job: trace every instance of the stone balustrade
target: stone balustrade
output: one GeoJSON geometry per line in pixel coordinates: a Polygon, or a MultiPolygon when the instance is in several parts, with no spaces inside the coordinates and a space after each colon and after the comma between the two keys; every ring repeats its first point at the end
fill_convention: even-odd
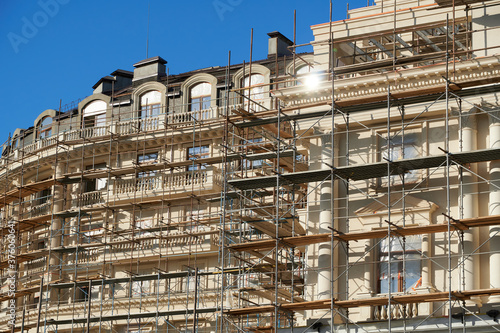
{"type": "Polygon", "coordinates": [[[410,303],[405,305],[401,304],[391,304],[391,308],[390,312],[387,306],[376,306],[372,307],[372,316],[374,320],[388,320],[389,316],[393,319],[413,318],[418,316],[418,303],[410,303]]]}
{"type": "Polygon", "coordinates": [[[168,173],[160,173],[150,176],[140,177],[128,179],[118,179],[113,182],[113,194],[119,196],[119,195],[159,191],[163,191],[188,190],[193,189],[197,190],[205,188],[208,189],[212,186],[221,184],[221,176],[219,170],[213,167],[209,168],[182,172],[168,173]]]}

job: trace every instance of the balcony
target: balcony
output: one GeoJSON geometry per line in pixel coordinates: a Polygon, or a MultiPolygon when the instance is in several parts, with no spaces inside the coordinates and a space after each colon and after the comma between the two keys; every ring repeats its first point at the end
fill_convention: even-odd
{"type": "MultiPolygon", "coordinates": [[[[90,127],[68,130],[54,134],[50,137],[37,140],[31,143],[22,144],[15,148],[9,149],[8,156],[12,162],[22,158],[56,146],[58,143],[62,143],[68,141],[89,140],[93,139],[96,140],[108,138],[112,134],[116,134],[124,136],[163,130],[167,126],[175,125],[176,128],[179,128],[192,126],[193,122],[208,122],[218,120],[220,115],[226,113],[226,107],[222,106],[216,106],[208,109],[191,111],[170,112],[153,117],[130,119],[111,122],[103,126],[90,127]]],[[[229,106],[229,110],[233,110],[240,109],[246,106],[243,104],[235,104],[229,106]]],[[[264,111],[265,109],[255,104],[252,108],[252,112],[264,111]]],[[[0,158],[0,164],[6,165],[7,158],[0,158]]]]}
{"type": "Polygon", "coordinates": [[[104,203],[103,192],[101,191],[94,191],[90,192],[82,193],[80,205],[83,206],[87,206],[104,203]]]}
{"type": "Polygon", "coordinates": [[[118,179],[114,181],[113,188],[113,194],[120,197],[132,195],[139,193],[150,195],[160,194],[164,191],[167,193],[184,193],[187,191],[193,191],[212,190],[219,193],[222,182],[220,171],[214,167],[210,167],[205,169],[171,173],[164,174],[160,173],[150,176],[127,179],[118,179]]]}
{"type": "Polygon", "coordinates": [[[102,190],[83,193],[80,198],[78,195],[73,198],[72,208],[87,207],[106,203],[108,194],[110,202],[117,202],[121,200],[138,199],[142,197],[169,196],[185,196],[193,192],[205,194],[210,193],[220,193],[222,182],[221,174],[220,170],[215,167],[208,167],[205,169],[171,173],[162,173],[158,171],[154,174],[149,176],[123,179],[116,179],[112,181],[109,190],[102,190]]]}
{"type": "Polygon", "coordinates": [[[217,234],[214,230],[203,233],[189,233],[185,232],[156,234],[144,235],[144,238],[138,237],[131,241],[118,238],[114,239],[108,239],[109,247],[97,247],[88,249],[77,253],[68,253],[66,260],[69,264],[76,261],[81,268],[94,265],[99,266],[103,261],[104,257],[108,260],[126,260],[139,255],[142,258],[156,257],[162,254],[170,253],[170,256],[182,256],[194,252],[218,251],[218,245],[216,242],[217,234]]]}
{"type": "Polygon", "coordinates": [[[23,211],[21,218],[24,219],[28,219],[42,216],[51,214],[52,212],[52,196],[50,196],[46,198],[46,202],[37,205],[29,204],[23,204],[22,207],[22,213],[23,211]]]}

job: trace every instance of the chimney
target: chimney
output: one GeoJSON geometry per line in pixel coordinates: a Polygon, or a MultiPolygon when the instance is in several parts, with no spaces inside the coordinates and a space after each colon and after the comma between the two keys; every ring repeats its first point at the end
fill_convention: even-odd
{"type": "Polygon", "coordinates": [[[278,31],[274,31],[267,34],[270,38],[269,37],[268,44],[268,59],[271,58],[287,55],[287,56],[292,55],[292,51],[287,47],[293,45],[293,42],[286,37],[278,31]]]}
{"type": "Polygon", "coordinates": [[[162,58],[158,56],[157,57],[149,58],[141,61],[133,65],[135,67],[133,75],[133,82],[148,78],[152,78],[157,79],[160,77],[165,75],[166,71],[166,65],[167,61],[162,58]]]}

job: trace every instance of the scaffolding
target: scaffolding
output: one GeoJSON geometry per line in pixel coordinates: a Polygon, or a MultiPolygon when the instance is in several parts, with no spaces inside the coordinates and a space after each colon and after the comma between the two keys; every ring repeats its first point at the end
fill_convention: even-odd
{"type": "Polygon", "coordinates": [[[472,12],[500,6],[499,1],[452,1],[401,9],[395,2],[373,4],[392,19],[387,30],[350,36],[336,32],[330,3],[330,21],[322,33],[327,36],[303,45],[290,40],[289,55],[253,62],[253,30],[250,45],[250,62],[233,66],[229,52],[227,66],[205,70],[216,76],[217,97],[202,94],[185,98],[184,82],[194,73],[167,75],[147,89],[162,91],[163,101],[136,92],[137,85],[109,91],[105,113],[82,113],[96,99],[91,96],[65,110],[45,112],[53,121],[15,134],[4,144],[0,168],[3,252],[0,260],[3,313],[15,299],[15,326],[8,326],[8,315],[0,317],[1,331],[130,332],[156,331],[177,332],[232,332],[325,331],[370,331],[467,330],[500,331],[496,318],[500,286],[493,275],[500,251],[500,210],[493,207],[500,184],[496,161],[500,159],[500,149],[494,135],[500,115],[496,97],[500,88],[500,61],[486,52],[499,49],[500,43],[476,48],[475,35],[495,32],[498,27],[473,28],[472,12]],[[422,8],[438,14],[430,23],[398,26],[399,15],[422,8]],[[298,52],[305,46],[314,46],[314,54],[298,52]],[[489,275],[479,268],[489,262],[489,275]],[[311,78],[318,80],[314,89],[309,86],[311,78]],[[7,292],[14,279],[15,293],[7,292]]]}

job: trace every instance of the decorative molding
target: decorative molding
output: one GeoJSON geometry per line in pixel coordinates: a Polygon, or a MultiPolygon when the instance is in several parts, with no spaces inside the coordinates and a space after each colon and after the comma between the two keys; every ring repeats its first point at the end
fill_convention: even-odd
{"type": "MultiPolygon", "coordinates": [[[[335,101],[344,102],[382,98],[387,97],[387,90],[389,86],[393,95],[412,92],[421,93],[425,90],[439,89],[446,85],[446,64],[442,63],[437,65],[413,68],[380,74],[366,75],[352,77],[336,80],[335,85],[335,101]]],[[[486,84],[490,81],[500,81],[500,56],[492,56],[456,63],[456,75],[453,81],[455,89],[460,89],[460,86],[472,82],[482,81],[486,84]]],[[[332,86],[331,81],[324,81],[316,88],[312,90],[302,85],[274,90],[273,94],[289,107],[318,103],[328,103],[332,98],[332,86]]]]}

